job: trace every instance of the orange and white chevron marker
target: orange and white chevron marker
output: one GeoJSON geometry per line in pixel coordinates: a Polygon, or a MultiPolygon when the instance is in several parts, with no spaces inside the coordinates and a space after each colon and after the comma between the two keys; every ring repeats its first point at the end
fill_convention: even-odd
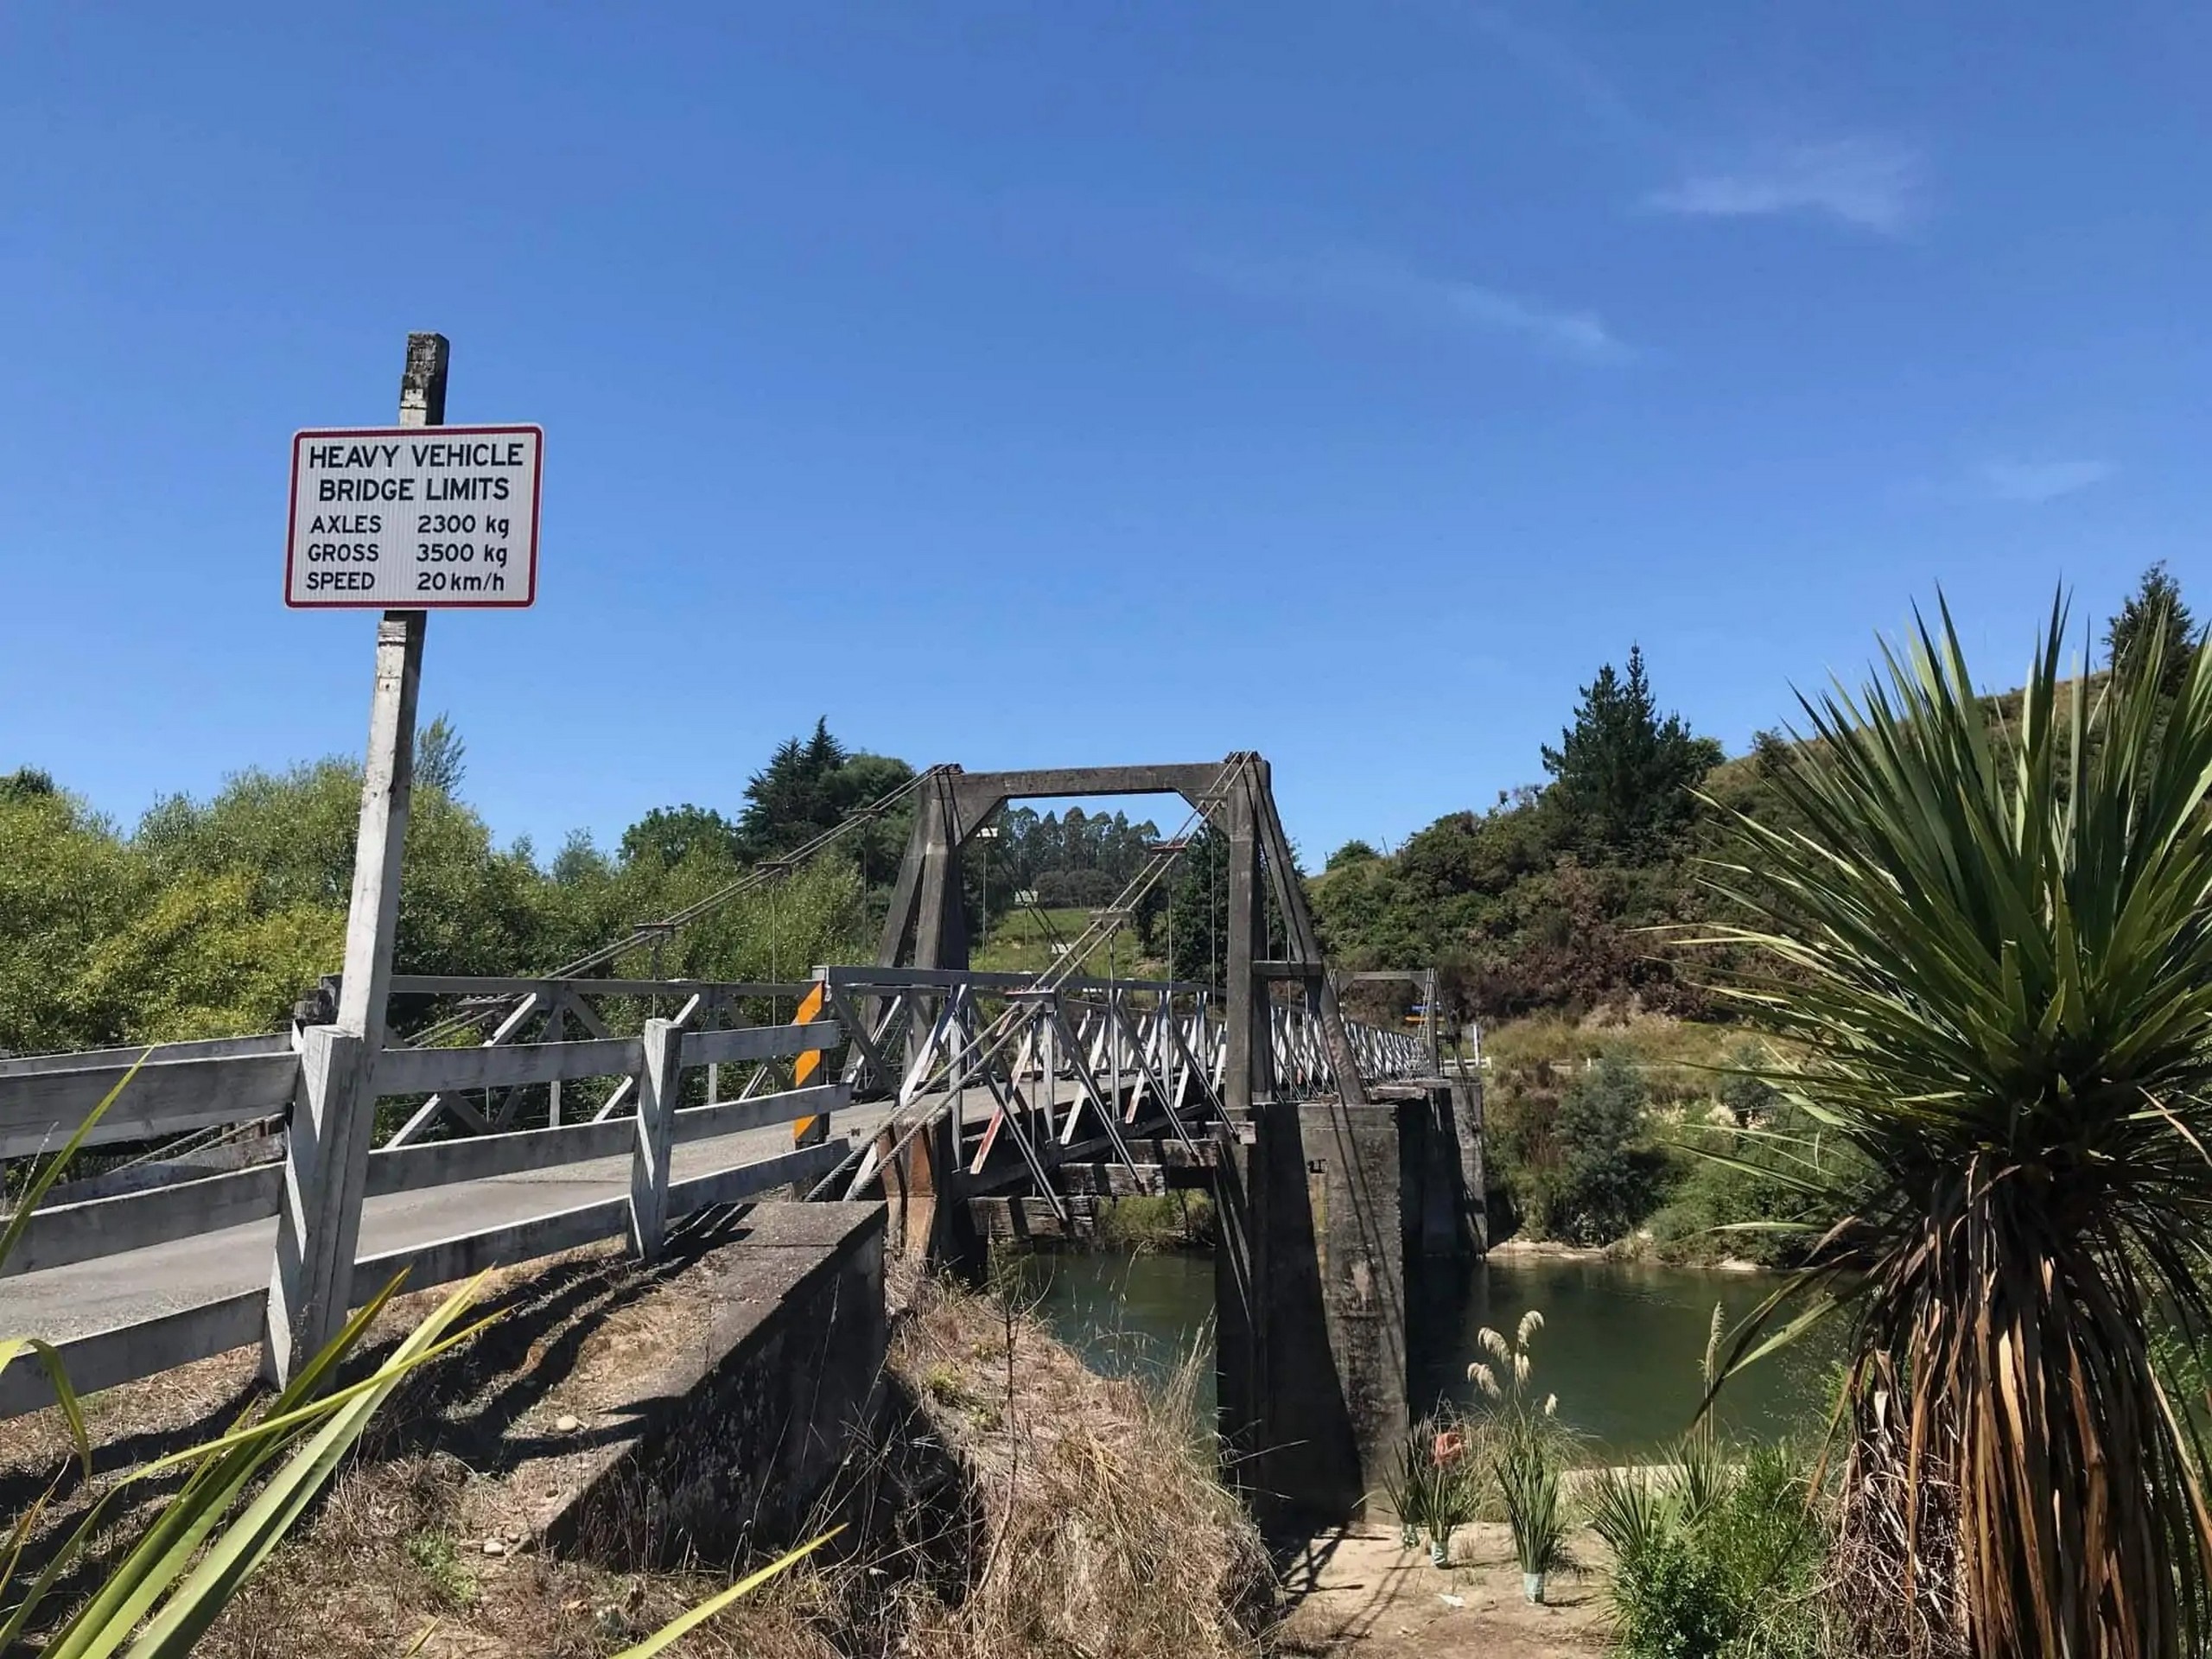
{"type": "MultiPolygon", "coordinates": [[[[799,1002],[793,1023],[802,1026],[811,1023],[819,1018],[826,1001],[826,982],[817,981],[799,1002]]],[[[805,1088],[821,1065],[822,1050],[805,1050],[795,1058],[793,1071],[795,1086],[805,1088]]],[[[817,1120],[811,1116],[796,1120],[793,1125],[794,1142],[802,1141],[817,1120]]]]}

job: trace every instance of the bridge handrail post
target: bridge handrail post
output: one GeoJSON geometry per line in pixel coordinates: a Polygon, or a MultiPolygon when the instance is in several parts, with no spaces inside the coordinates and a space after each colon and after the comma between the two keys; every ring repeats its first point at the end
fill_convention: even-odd
{"type": "Polygon", "coordinates": [[[680,1101],[682,1027],[675,1020],[652,1018],[645,1022],[643,1039],[643,1060],[638,1077],[638,1110],[631,1184],[631,1243],[636,1255],[648,1266],[658,1261],[665,1247],[670,1173],[675,1114],[680,1101]]]}
{"type": "Polygon", "coordinates": [[[289,1383],[299,1365],[321,1350],[341,1329],[351,1307],[353,1271],[378,1097],[364,1036],[334,1026],[320,1026],[303,1033],[300,1087],[290,1115],[283,1199],[264,1330],[264,1371],[281,1386],[289,1383]]]}

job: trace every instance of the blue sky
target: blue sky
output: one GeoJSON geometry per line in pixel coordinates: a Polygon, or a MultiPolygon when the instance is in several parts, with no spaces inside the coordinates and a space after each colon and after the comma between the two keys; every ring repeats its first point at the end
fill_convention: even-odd
{"type": "Polygon", "coordinates": [[[0,29],[0,766],[41,764],[125,823],[165,791],[211,791],[230,769],[358,748],[365,721],[372,619],[287,613],[280,601],[288,436],[298,426],[389,423],[405,331],[436,327],[453,339],[452,419],[537,421],[547,431],[540,607],[432,619],[423,699],[466,734],[472,795],[502,836],[615,835],[648,806],[684,798],[730,807],[772,742],[823,715],[852,744],[972,768],[1268,753],[1292,834],[1313,855],[1355,834],[1385,842],[1527,780],[1594,667],[1641,641],[1662,699],[1735,748],[1942,586],[1989,680],[2011,683],[2056,582],[2101,617],[2154,558],[2196,588],[2212,505],[2205,271],[2212,267],[2212,11],[2178,5],[1268,3],[1216,5],[73,7],[16,0],[0,29]]]}

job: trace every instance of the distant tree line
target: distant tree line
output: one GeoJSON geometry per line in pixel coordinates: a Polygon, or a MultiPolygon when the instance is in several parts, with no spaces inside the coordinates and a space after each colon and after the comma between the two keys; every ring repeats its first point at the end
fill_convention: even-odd
{"type": "MultiPolygon", "coordinates": [[[[1447,814],[1386,856],[1363,842],[1341,847],[1308,887],[1327,949],[1345,966],[1441,968],[1454,1010],[1494,1015],[1627,1002],[1693,1014],[1712,1011],[1662,928],[1707,914],[1695,861],[1713,844],[1721,812],[1777,810],[1767,779],[1806,757],[1771,734],[1733,761],[1660,704],[1638,649],[1600,668],[1542,760],[1549,783],[1506,793],[1491,810],[1447,814]]],[[[95,813],[48,772],[26,763],[0,775],[0,1052],[23,1052],[278,1028],[303,988],[339,965],[359,807],[359,766],[331,759],[232,775],[209,799],[167,797],[127,830],[95,813]]],[[[526,840],[502,847],[462,795],[467,750],[448,720],[423,728],[402,887],[397,963],[403,971],[490,974],[553,968],[791,853],[893,793],[914,776],[906,761],[847,749],[825,726],[785,741],[750,778],[733,812],[687,803],[648,810],[607,851],[580,833],[544,860],[526,840]]],[[[821,961],[868,957],[912,822],[904,805],[854,825],[831,852],[664,944],[658,966],[668,975],[791,979],[821,961]]],[[[1160,837],[1155,823],[1113,814],[1013,809],[966,859],[971,906],[1001,915],[1026,891],[1044,906],[1097,907],[1118,895],[1160,837]]],[[[1143,948],[1184,977],[1216,978],[1226,957],[1227,862],[1219,836],[1205,829],[1138,912],[1143,948]]],[[[2106,671],[2132,675],[2158,658],[2168,677],[2200,637],[2177,582],[2154,566],[2109,626],[2106,671]]],[[[1279,946],[1282,923],[1269,900],[1268,935],[1279,946]]]]}
{"type": "Polygon", "coordinates": [[[996,915],[1013,906],[1017,893],[1032,892],[1041,908],[1097,907],[1111,904],[1147,861],[1149,848],[1160,839],[1157,826],[1148,820],[1132,824],[1124,812],[1090,813],[1077,804],[1063,815],[1018,806],[1003,810],[992,823],[997,836],[971,841],[965,856],[971,861],[988,861],[991,910],[996,915]]]}
{"type": "MultiPolygon", "coordinates": [[[[1719,1013],[1671,936],[1715,913],[1700,861],[1716,852],[1729,813],[1772,817],[1784,810],[1771,785],[1779,768],[1816,762],[1777,733],[1759,733],[1748,754],[1732,760],[1678,715],[1662,711],[1641,650],[1632,645],[1621,669],[1606,663],[1582,690],[1559,741],[1539,753],[1547,782],[1504,792],[1491,809],[1446,814],[1385,857],[1363,841],[1345,843],[1309,887],[1330,954],[1353,967],[1440,968],[1454,1014],[1496,1018],[1550,1010],[1577,1016],[1605,1004],[1707,1018],[1719,1013]]],[[[2162,564],[2147,570],[2108,626],[2103,671],[2126,677],[2157,658],[2170,690],[2201,638],[2172,575],[2162,564]]],[[[2016,699],[1991,698],[1993,719],[2017,714],[2016,699]]]]}
{"type": "MultiPolygon", "coordinates": [[[[280,1029],[302,993],[340,965],[359,807],[359,766],[334,757],[273,772],[253,767],[232,775],[212,798],[165,797],[128,830],[104,818],[36,767],[0,774],[0,1052],[20,1053],[280,1029]]],[[[632,925],[673,912],[830,829],[912,778],[904,761],[847,752],[823,728],[783,745],[747,785],[736,819],[690,804],[648,811],[608,854],[580,832],[545,861],[526,839],[502,848],[459,792],[466,775],[466,744],[442,716],[418,734],[413,802],[404,861],[395,966],[404,973],[509,974],[554,968],[623,936],[632,925]]],[[[908,826],[903,809],[854,828],[829,854],[716,912],[617,971],[754,980],[802,977],[817,962],[865,959],[908,826]]]]}

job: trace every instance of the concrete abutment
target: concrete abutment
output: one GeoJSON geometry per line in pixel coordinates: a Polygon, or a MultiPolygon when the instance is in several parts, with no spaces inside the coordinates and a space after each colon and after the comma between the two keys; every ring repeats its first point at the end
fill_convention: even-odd
{"type": "Polygon", "coordinates": [[[569,1465],[533,1529],[550,1545],[616,1564],[645,1564],[686,1553],[712,1554],[791,1537],[855,1446],[864,1442],[880,1411],[887,1337],[883,1205],[782,1203],[755,1205],[730,1228],[734,1236],[698,1263],[699,1284],[685,1292],[699,1325],[637,1370],[624,1370],[620,1389],[600,1404],[593,1420],[620,1427],[569,1465]]]}

